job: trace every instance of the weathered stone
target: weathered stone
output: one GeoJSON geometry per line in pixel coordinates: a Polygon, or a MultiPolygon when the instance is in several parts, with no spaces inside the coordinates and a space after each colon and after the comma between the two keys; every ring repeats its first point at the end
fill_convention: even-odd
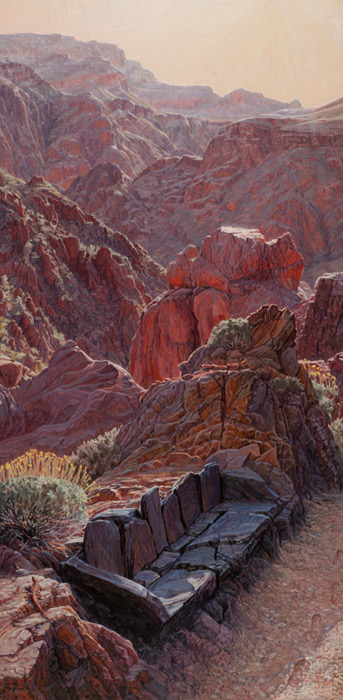
{"type": "Polygon", "coordinates": [[[250,501],[247,502],[243,501],[239,501],[231,502],[227,501],[219,504],[213,509],[213,513],[219,515],[217,514],[227,512],[234,513],[232,512],[241,513],[258,513],[262,514],[267,515],[272,518],[277,514],[278,508],[276,504],[271,502],[263,503],[256,502],[250,501]]]}
{"type": "Polygon", "coordinates": [[[167,546],[167,540],[165,528],[162,517],[161,506],[161,501],[158,487],[155,487],[141,496],[141,509],[143,515],[149,523],[152,533],[157,553],[159,554],[163,548],[167,546]]]}
{"type": "Polygon", "coordinates": [[[269,488],[263,478],[258,474],[248,467],[243,467],[238,469],[223,471],[222,476],[223,500],[228,500],[237,498],[242,499],[278,501],[279,497],[276,493],[269,488]]]}
{"type": "Polygon", "coordinates": [[[169,543],[172,544],[184,535],[184,527],[182,524],[180,516],[180,509],[179,500],[176,494],[172,493],[164,500],[162,508],[162,514],[165,526],[166,534],[169,543]]]}
{"type": "Polygon", "coordinates": [[[215,556],[216,552],[215,547],[205,546],[192,550],[186,550],[182,555],[177,563],[177,568],[187,568],[189,569],[208,568],[215,569],[215,556]]]}
{"type": "Polygon", "coordinates": [[[119,525],[120,524],[124,525],[129,523],[133,518],[141,518],[141,515],[138,509],[134,508],[109,508],[96,515],[92,519],[92,521],[99,520],[108,519],[119,525]]]}
{"type": "Polygon", "coordinates": [[[151,563],[156,557],[156,550],[149,524],[146,520],[133,519],[124,527],[125,547],[125,553],[126,575],[132,577],[143,569],[147,565],[151,563]]]}
{"type": "Polygon", "coordinates": [[[95,567],[120,575],[124,575],[124,568],[120,544],[120,533],[115,523],[108,520],[99,520],[95,521],[90,521],[87,525],[84,537],[84,550],[87,563],[95,567]]]}
{"type": "Polygon", "coordinates": [[[247,562],[251,546],[248,542],[245,544],[229,544],[219,545],[217,552],[217,557],[230,562],[233,567],[240,567],[247,562]]]}
{"type": "Polygon", "coordinates": [[[69,580],[75,583],[82,589],[91,593],[94,598],[110,609],[111,613],[121,624],[125,623],[125,629],[137,631],[143,635],[158,631],[163,623],[168,620],[169,615],[165,610],[161,600],[151,593],[142,585],[123,577],[91,566],[74,555],[72,558],[63,563],[62,567],[69,580]]]}
{"type": "Polygon", "coordinates": [[[242,543],[259,536],[267,529],[270,524],[270,518],[264,515],[247,513],[243,514],[237,513],[225,513],[200,536],[189,545],[189,550],[206,544],[211,545],[230,543],[242,543]]]}
{"type": "Polygon", "coordinates": [[[184,570],[177,569],[168,573],[150,587],[150,591],[158,598],[163,601],[163,605],[169,616],[173,616],[181,611],[187,603],[191,603],[192,606],[196,606],[203,598],[208,596],[214,591],[216,583],[215,573],[208,570],[199,570],[192,572],[188,572],[184,570]]]}
{"type": "Polygon", "coordinates": [[[194,539],[194,536],[192,536],[184,535],[184,536],[171,545],[170,546],[170,550],[174,552],[180,552],[184,550],[194,539]]]}
{"type": "Polygon", "coordinates": [[[202,501],[202,510],[206,511],[218,504],[221,499],[221,487],[219,469],[219,465],[215,463],[207,464],[203,470],[200,473],[201,497],[202,501]]]}
{"type": "Polygon", "coordinates": [[[219,516],[219,512],[209,511],[202,514],[187,530],[186,534],[195,537],[204,532],[206,528],[214,522],[219,516]]]}
{"type": "Polygon", "coordinates": [[[201,514],[199,499],[197,480],[195,474],[189,473],[181,480],[174,490],[179,499],[182,519],[185,527],[189,527],[201,514]]]}
{"type": "Polygon", "coordinates": [[[159,557],[153,562],[151,564],[151,569],[155,571],[161,575],[171,568],[176,563],[179,558],[179,554],[177,553],[165,551],[161,553],[159,557]]]}
{"type": "Polygon", "coordinates": [[[150,584],[154,583],[156,581],[160,578],[159,574],[155,571],[149,570],[144,570],[135,575],[133,580],[137,583],[148,588],[150,584]]]}

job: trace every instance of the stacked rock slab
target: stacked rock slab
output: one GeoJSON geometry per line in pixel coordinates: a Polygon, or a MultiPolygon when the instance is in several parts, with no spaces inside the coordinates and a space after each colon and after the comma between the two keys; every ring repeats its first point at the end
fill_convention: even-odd
{"type": "Polygon", "coordinates": [[[216,587],[229,576],[234,577],[258,548],[274,551],[281,538],[292,531],[295,518],[302,514],[302,508],[296,495],[281,496],[273,492],[261,477],[245,465],[235,469],[223,467],[221,472],[217,463],[208,463],[199,475],[188,473],[175,484],[172,492],[162,503],[157,486],[141,496],[141,509],[110,509],[93,518],[87,525],[82,551],[64,564],[65,575],[109,608],[110,613],[118,623],[145,636],[157,631],[162,625],[191,613],[198,604],[213,594],[216,587]]]}

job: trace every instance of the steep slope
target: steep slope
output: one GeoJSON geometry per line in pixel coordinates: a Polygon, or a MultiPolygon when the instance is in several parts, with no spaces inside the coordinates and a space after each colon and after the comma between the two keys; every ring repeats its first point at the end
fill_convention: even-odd
{"type": "Polygon", "coordinates": [[[343,214],[343,100],[325,109],[309,112],[305,118],[257,118],[231,124],[211,141],[202,159],[188,158],[167,158],[156,163],[143,172],[127,189],[127,194],[115,208],[115,218],[132,238],[145,245],[151,254],[165,263],[172,260],[177,249],[181,249],[188,243],[199,244],[202,238],[220,225],[257,226],[269,240],[288,230],[292,231],[295,243],[305,262],[305,278],[313,283],[320,273],[337,269],[343,263],[341,221],[343,214]]]}
{"type": "Polygon", "coordinates": [[[218,125],[195,118],[159,113],[129,93],[125,75],[118,73],[108,61],[98,64],[92,60],[85,66],[74,63],[65,55],[54,56],[47,64],[52,70],[41,70],[41,75],[30,66],[15,62],[0,62],[0,164],[12,174],[27,179],[34,175],[42,175],[51,182],[67,188],[77,176],[86,173],[99,163],[109,162],[118,165],[126,175],[133,177],[157,159],[167,155],[187,153],[202,155],[212,136],[218,131],[218,125]],[[46,74],[50,77],[55,77],[53,84],[44,79],[46,74]],[[70,69],[67,75],[63,77],[66,64],[70,69]]]}
{"type": "Polygon", "coordinates": [[[26,364],[32,366],[37,359],[46,361],[62,339],[75,338],[81,347],[95,356],[105,357],[125,364],[128,360],[131,341],[136,330],[140,314],[146,304],[164,288],[163,270],[140,247],[133,244],[122,234],[113,232],[89,215],[84,215],[77,205],[61,195],[41,178],[34,178],[27,184],[2,172],[0,183],[0,206],[1,253],[0,260],[1,288],[0,311],[2,318],[0,331],[3,348],[22,353],[26,364]]]}

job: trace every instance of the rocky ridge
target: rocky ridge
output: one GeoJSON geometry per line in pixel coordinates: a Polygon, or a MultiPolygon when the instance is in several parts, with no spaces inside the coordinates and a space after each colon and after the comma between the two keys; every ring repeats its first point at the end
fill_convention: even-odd
{"type": "Polygon", "coordinates": [[[4,350],[10,349],[31,368],[38,361],[47,361],[56,347],[66,338],[75,339],[80,347],[94,355],[127,364],[132,337],[136,331],[139,316],[146,304],[164,288],[164,271],[140,247],[133,244],[122,234],[113,232],[89,215],[85,215],[76,204],[66,198],[41,178],[33,178],[28,184],[13,178],[2,171],[0,175],[1,237],[0,273],[2,277],[0,305],[1,323],[1,343],[4,350]]]}

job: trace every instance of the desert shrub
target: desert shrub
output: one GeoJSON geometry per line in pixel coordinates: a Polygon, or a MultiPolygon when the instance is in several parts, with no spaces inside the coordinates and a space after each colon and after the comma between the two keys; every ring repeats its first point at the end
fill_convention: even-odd
{"type": "Polygon", "coordinates": [[[307,360],[301,360],[301,363],[306,370],[311,380],[317,401],[326,413],[330,421],[335,408],[340,404],[337,401],[339,392],[334,375],[326,368],[315,362],[307,360]]]}
{"type": "Polygon", "coordinates": [[[249,325],[247,319],[242,318],[232,319],[234,318],[222,321],[213,328],[210,336],[207,342],[207,347],[215,347],[222,346],[229,349],[236,349],[242,351],[250,345],[252,341],[252,337],[249,325]]]}
{"type": "Polygon", "coordinates": [[[299,393],[305,390],[301,382],[298,378],[285,376],[286,377],[278,377],[271,379],[272,383],[277,390],[283,394],[292,393],[299,393]]]}
{"type": "Polygon", "coordinates": [[[31,546],[42,547],[48,549],[57,544],[59,538],[65,530],[68,523],[87,518],[87,496],[79,485],[70,481],[54,477],[26,475],[7,479],[0,483],[0,540],[9,546],[15,540],[31,546]]]}
{"type": "Polygon", "coordinates": [[[330,427],[339,450],[342,460],[343,458],[343,422],[342,418],[337,418],[331,423],[330,427]]]}
{"type": "Polygon", "coordinates": [[[9,479],[16,479],[20,477],[34,477],[40,476],[48,478],[55,478],[73,483],[80,487],[86,493],[91,487],[91,480],[86,470],[82,464],[75,465],[69,456],[59,457],[53,453],[40,451],[32,449],[21,456],[0,466],[0,483],[9,479]]]}
{"type": "Polygon", "coordinates": [[[90,440],[86,441],[79,445],[72,456],[72,460],[76,466],[84,465],[92,478],[99,476],[107,470],[113,469],[119,463],[121,456],[121,449],[116,443],[118,428],[114,428],[104,434],[90,440]]]}

